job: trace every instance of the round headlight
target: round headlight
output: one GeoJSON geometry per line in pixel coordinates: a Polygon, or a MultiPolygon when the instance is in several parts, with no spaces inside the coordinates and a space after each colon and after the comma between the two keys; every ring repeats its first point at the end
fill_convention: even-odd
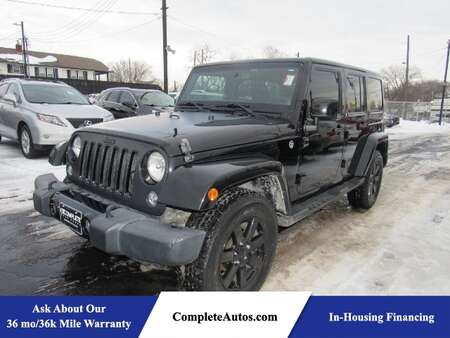
{"type": "Polygon", "coordinates": [[[73,141],[72,144],[72,150],[75,156],[78,158],[81,152],[81,148],[82,144],[81,138],[78,136],[76,136],[73,141]]]}
{"type": "Polygon", "coordinates": [[[162,154],[158,152],[152,152],[148,158],[147,163],[147,169],[151,179],[156,182],[160,182],[164,176],[166,168],[166,162],[162,154]]]}

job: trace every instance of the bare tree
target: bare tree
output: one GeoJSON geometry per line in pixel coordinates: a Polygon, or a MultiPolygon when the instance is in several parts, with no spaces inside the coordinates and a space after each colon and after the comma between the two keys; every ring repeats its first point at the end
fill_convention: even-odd
{"type": "Polygon", "coordinates": [[[130,58],[124,59],[114,63],[115,64],[109,65],[112,72],[110,77],[112,81],[122,82],[135,83],[141,82],[147,80],[154,80],[151,66],[144,61],[132,60],[130,58]]]}
{"type": "MultiPolygon", "coordinates": [[[[381,75],[383,76],[386,93],[387,98],[391,100],[404,100],[406,95],[406,90],[409,88],[406,88],[406,67],[402,66],[393,65],[381,70],[381,75]]],[[[410,87],[416,82],[421,80],[421,71],[416,67],[410,67],[409,72],[409,81],[410,87]]],[[[408,93],[408,99],[409,97],[409,91],[408,93]]]]}
{"type": "Polygon", "coordinates": [[[266,58],[277,58],[286,57],[287,55],[288,54],[281,50],[276,47],[269,45],[263,48],[263,56],[266,58]]]}
{"type": "Polygon", "coordinates": [[[204,43],[203,45],[199,47],[194,49],[192,52],[192,57],[191,62],[194,66],[204,64],[210,63],[215,57],[217,53],[216,52],[208,43],[204,43]]]}

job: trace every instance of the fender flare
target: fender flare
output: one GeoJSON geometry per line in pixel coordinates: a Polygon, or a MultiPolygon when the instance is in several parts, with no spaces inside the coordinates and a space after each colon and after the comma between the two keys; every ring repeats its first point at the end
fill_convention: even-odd
{"type": "Polygon", "coordinates": [[[388,137],[387,133],[378,132],[366,135],[365,135],[359,140],[351,163],[349,169],[349,173],[354,176],[359,177],[365,177],[374,153],[377,149],[381,149],[384,161],[384,165],[387,165],[388,137]]]}
{"type": "MultiPolygon", "coordinates": [[[[195,164],[179,167],[168,175],[164,188],[160,195],[160,202],[172,207],[188,210],[198,211],[208,209],[214,206],[215,202],[210,202],[207,197],[208,190],[213,187],[219,190],[219,196],[225,190],[231,187],[237,186],[262,176],[271,175],[282,176],[282,166],[280,162],[265,158],[251,158],[249,159],[237,159],[195,164]]],[[[284,181],[280,184],[284,185],[284,181]]],[[[285,185],[282,189],[286,189],[285,185]]]]}
{"type": "Polygon", "coordinates": [[[58,166],[66,164],[66,158],[67,150],[69,142],[65,141],[58,144],[53,147],[50,154],[48,159],[49,163],[53,166],[58,166]]]}

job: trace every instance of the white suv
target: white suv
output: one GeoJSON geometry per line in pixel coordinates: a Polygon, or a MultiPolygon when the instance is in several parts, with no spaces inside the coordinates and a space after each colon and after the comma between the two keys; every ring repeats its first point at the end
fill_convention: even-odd
{"type": "Polygon", "coordinates": [[[27,158],[33,158],[39,155],[41,151],[46,150],[57,144],[70,138],[73,131],[78,128],[89,126],[93,124],[113,120],[113,115],[106,110],[94,105],[90,104],[86,98],[74,88],[61,82],[42,81],[23,79],[9,79],[0,82],[0,141],[2,136],[19,141],[23,155],[27,158]]]}

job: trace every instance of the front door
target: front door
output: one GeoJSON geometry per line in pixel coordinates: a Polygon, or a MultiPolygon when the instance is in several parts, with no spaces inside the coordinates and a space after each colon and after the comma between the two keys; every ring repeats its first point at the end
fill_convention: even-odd
{"type": "Polygon", "coordinates": [[[2,120],[4,131],[3,131],[6,137],[15,138],[17,137],[17,130],[16,130],[19,119],[20,121],[21,103],[21,98],[19,90],[17,84],[12,83],[8,88],[5,95],[9,94],[16,98],[17,104],[14,104],[10,102],[3,100],[2,116],[2,120]]]}
{"type": "Polygon", "coordinates": [[[337,183],[342,180],[342,172],[341,167],[343,158],[344,144],[344,129],[340,122],[342,114],[341,96],[341,71],[337,68],[313,65],[311,75],[308,95],[309,103],[309,109],[304,124],[303,133],[304,137],[303,146],[301,150],[301,162],[299,168],[300,183],[299,186],[299,197],[302,197],[318,190],[337,183]]]}
{"type": "Polygon", "coordinates": [[[5,95],[8,88],[9,83],[5,83],[1,84],[0,82],[0,136],[6,136],[5,132],[6,128],[4,118],[5,112],[4,114],[4,109],[6,102],[2,99],[4,95],[5,95]]]}

